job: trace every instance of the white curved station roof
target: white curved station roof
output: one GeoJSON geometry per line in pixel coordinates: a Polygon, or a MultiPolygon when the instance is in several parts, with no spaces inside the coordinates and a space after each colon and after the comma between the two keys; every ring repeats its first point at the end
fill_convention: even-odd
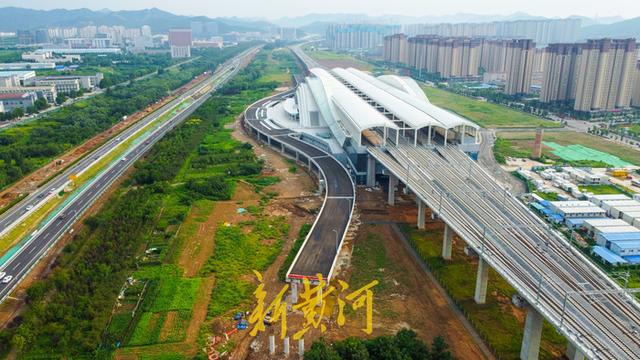
{"type": "Polygon", "coordinates": [[[429,102],[428,98],[424,92],[416,82],[412,79],[407,77],[403,77],[395,75],[383,75],[376,78],[381,81],[415,97],[420,100],[427,102],[429,102]]]}
{"type": "Polygon", "coordinates": [[[322,82],[327,99],[334,106],[340,110],[340,113],[344,114],[349,122],[360,132],[371,128],[380,127],[399,129],[394,123],[363,100],[357,95],[336,79],[335,77],[325,70],[320,68],[314,68],[309,71],[322,82]]]}
{"type": "Polygon", "coordinates": [[[332,71],[373,100],[384,107],[410,126],[417,129],[428,126],[435,126],[447,129],[451,129],[458,126],[464,126],[479,129],[478,125],[455,114],[431,104],[426,97],[415,96],[419,87],[413,79],[397,77],[393,78],[388,77],[383,81],[354,68],[344,69],[335,67],[332,71]],[[396,84],[392,86],[387,82],[396,84]]]}

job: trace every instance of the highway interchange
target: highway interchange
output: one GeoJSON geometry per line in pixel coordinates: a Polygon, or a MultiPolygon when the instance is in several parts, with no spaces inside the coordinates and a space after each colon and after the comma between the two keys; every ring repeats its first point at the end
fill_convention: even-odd
{"type": "Polygon", "coordinates": [[[10,228],[20,221],[24,214],[32,211],[67,185],[70,176],[87,170],[96,162],[108,155],[110,151],[129,138],[136,135],[142,128],[171,111],[176,110],[176,114],[154,130],[145,138],[132,145],[122,157],[109,165],[107,169],[95,177],[89,185],[79,190],[73,199],[55,216],[34,233],[28,241],[0,267],[0,271],[14,277],[10,283],[0,283],[0,302],[2,302],[56,242],[65,231],[69,229],[88,207],[120,176],[168,132],[185,119],[205,101],[209,98],[210,94],[218,88],[239,71],[246,62],[258,49],[252,48],[219,66],[213,75],[169,103],[130,127],[100,147],[38,190],[30,195],[0,217],[0,229],[10,228]],[[188,106],[175,110],[177,105],[190,97],[192,102],[188,106]],[[204,95],[198,96],[202,91],[207,91],[204,95]]]}

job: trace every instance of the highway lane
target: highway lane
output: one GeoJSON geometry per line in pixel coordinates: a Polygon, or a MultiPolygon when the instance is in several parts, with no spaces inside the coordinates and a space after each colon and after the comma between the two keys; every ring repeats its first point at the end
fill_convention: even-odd
{"type": "Polygon", "coordinates": [[[280,101],[292,95],[295,91],[295,89],[262,100],[249,107],[245,112],[245,122],[250,128],[279,142],[299,152],[311,160],[318,168],[325,183],[326,190],[323,205],[309,233],[288,272],[287,277],[292,280],[299,280],[305,278],[316,280],[319,273],[326,279],[331,277],[336,262],[337,256],[349,226],[354,205],[355,197],[355,190],[353,181],[347,170],[334,157],[322,150],[299,139],[292,130],[274,127],[266,122],[267,118],[266,106],[273,101],[280,101]]]}
{"type": "Polygon", "coordinates": [[[174,107],[187,98],[198,92],[210,82],[224,74],[229,68],[230,60],[221,65],[209,80],[204,80],[203,85],[196,86],[129,127],[90,153],[49,182],[34,192],[0,216],[0,236],[4,235],[20,222],[20,220],[30,212],[34,211],[62,189],[69,181],[69,177],[74,174],[78,174],[89,168],[121,143],[134,135],[143,128],[165,114],[171,111],[174,107]],[[26,209],[32,207],[31,211],[26,209]]]}
{"type": "Polygon", "coordinates": [[[102,173],[97,176],[93,182],[79,192],[73,200],[69,202],[59,214],[40,229],[5,265],[1,270],[15,277],[9,284],[0,284],[0,302],[4,300],[21,280],[53,245],[56,241],[109,186],[167,133],[185,119],[205,101],[209,98],[211,93],[227,80],[237,73],[243,60],[250,55],[249,51],[235,57],[233,61],[226,63],[221,71],[224,75],[212,78],[204,82],[193,94],[210,84],[214,85],[207,94],[200,97],[182,111],[153,131],[146,139],[142,139],[137,145],[133,145],[127,153],[119,160],[113,163],[102,173]]]}

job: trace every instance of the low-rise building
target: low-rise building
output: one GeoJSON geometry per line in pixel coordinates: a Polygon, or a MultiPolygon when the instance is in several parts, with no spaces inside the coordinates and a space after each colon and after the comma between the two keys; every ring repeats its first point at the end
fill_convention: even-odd
{"type": "Polygon", "coordinates": [[[17,87],[12,87],[0,88],[0,94],[18,94],[27,92],[31,93],[35,93],[38,97],[42,97],[46,99],[50,103],[55,103],[57,93],[54,84],[49,86],[17,87]]]}
{"type": "Polygon", "coordinates": [[[629,197],[623,194],[600,194],[598,195],[592,195],[588,197],[589,201],[593,202],[593,203],[598,206],[602,206],[601,205],[603,201],[616,200],[631,200],[629,197]]]}
{"type": "Polygon", "coordinates": [[[103,78],[103,73],[97,73],[94,75],[86,75],[80,76],[72,75],[50,76],[36,77],[28,79],[24,83],[25,86],[41,86],[54,85],[58,93],[69,93],[77,91],[81,89],[88,90],[92,90],[98,87],[103,78]]]}
{"type": "Polygon", "coordinates": [[[0,87],[10,87],[21,86],[25,80],[36,76],[35,71],[29,70],[24,70],[22,71],[0,71],[0,87]]]}
{"type": "Polygon", "coordinates": [[[21,62],[17,63],[0,63],[0,71],[11,70],[38,70],[51,69],[55,69],[55,63],[51,62],[42,63],[21,62]]]}
{"type": "Polygon", "coordinates": [[[50,79],[46,77],[36,77],[28,80],[24,82],[24,86],[48,86],[52,85],[55,86],[56,92],[59,94],[69,94],[79,92],[81,89],[80,82],[75,78],[61,77],[53,79],[50,79]]]}
{"type": "Polygon", "coordinates": [[[17,108],[26,109],[34,105],[37,99],[37,95],[33,92],[17,92],[13,93],[0,93],[0,103],[2,108],[2,112],[11,112],[17,108]]]}

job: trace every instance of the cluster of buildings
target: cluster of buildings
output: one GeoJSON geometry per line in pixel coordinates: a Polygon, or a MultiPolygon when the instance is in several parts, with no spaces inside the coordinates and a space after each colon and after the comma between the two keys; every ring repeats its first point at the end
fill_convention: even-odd
{"type": "Polygon", "coordinates": [[[637,45],[635,39],[601,39],[589,40],[584,43],[560,44],[551,44],[546,49],[546,63],[540,96],[540,101],[545,103],[560,102],[569,103],[576,111],[610,111],[627,108],[631,106],[640,106],[640,81],[638,81],[640,63],[637,59],[637,45]]]}
{"type": "Polygon", "coordinates": [[[414,24],[404,26],[404,32],[410,36],[425,34],[431,34],[446,37],[478,37],[501,38],[515,38],[530,39],[539,44],[545,44],[561,42],[571,42],[576,41],[579,35],[581,20],[569,18],[567,19],[525,20],[507,21],[501,21],[485,23],[457,23],[453,24],[449,23],[433,24],[414,24]]]}
{"type": "Polygon", "coordinates": [[[631,198],[623,194],[609,194],[605,195],[589,195],[588,200],[572,201],[546,201],[534,196],[534,201],[531,206],[555,222],[561,222],[574,231],[579,231],[595,244],[592,248],[593,252],[604,261],[612,265],[636,264],[640,263],[640,201],[631,198]]]}
{"type": "Polygon", "coordinates": [[[384,37],[388,35],[400,32],[400,26],[392,25],[364,24],[331,24],[326,28],[325,39],[326,45],[333,50],[362,50],[379,53],[383,48],[384,37]]]}
{"type": "Polygon", "coordinates": [[[0,71],[0,112],[5,113],[11,112],[17,108],[25,110],[34,106],[38,98],[44,98],[49,104],[54,104],[59,94],[70,94],[77,93],[81,91],[92,91],[98,87],[103,78],[103,73],[97,73],[94,75],[72,75],[50,76],[36,76],[36,72],[32,70],[24,69],[20,70],[0,71]]]}
{"type": "Polygon", "coordinates": [[[383,56],[385,61],[405,66],[448,79],[465,79],[478,80],[482,71],[482,80],[486,82],[499,82],[504,84],[504,92],[509,95],[519,95],[530,94],[538,88],[540,92],[540,103],[564,103],[576,111],[585,112],[617,111],[640,105],[640,63],[635,39],[605,39],[589,40],[584,43],[555,43],[539,49],[532,39],[495,39],[460,37],[444,37],[437,35],[420,35],[408,38],[404,33],[385,36],[383,56]]]}
{"type": "Polygon", "coordinates": [[[489,40],[481,38],[453,37],[443,37],[435,35],[421,35],[409,38],[403,34],[396,34],[385,37],[383,57],[385,61],[403,65],[428,73],[437,73],[440,77],[450,79],[454,78],[473,79],[478,77],[481,70],[491,74],[501,74],[504,80],[506,93],[512,95],[528,93],[530,88],[534,69],[539,68],[541,52],[537,52],[534,41],[526,39],[498,40],[489,40]]]}

